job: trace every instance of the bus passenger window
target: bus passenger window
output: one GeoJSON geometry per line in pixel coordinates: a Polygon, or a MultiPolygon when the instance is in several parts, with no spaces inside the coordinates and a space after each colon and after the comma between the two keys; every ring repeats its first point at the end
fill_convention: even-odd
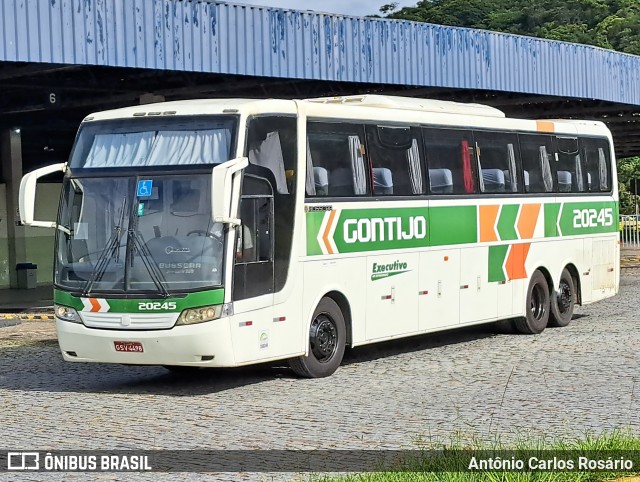
{"type": "Polygon", "coordinates": [[[611,176],[611,164],[610,149],[608,140],[604,139],[583,138],[580,140],[582,156],[585,160],[587,179],[587,190],[591,192],[609,192],[611,188],[611,184],[610,180],[611,176]]]}
{"type": "Polygon", "coordinates": [[[423,133],[428,169],[430,188],[431,194],[470,194],[476,192],[476,165],[472,132],[465,130],[423,128],[423,133]]]}
{"type": "Polygon", "coordinates": [[[367,125],[366,127],[369,156],[372,165],[373,185],[373,195],[414,195],[423,193],[423,178],[420,155],[417,139],[417,133],[410,127],[382,126],[367,125]]]}
{"type": "Polygon", "coordinates": [[[551,156],[553,152],[553,146],[552,137],[548,135],[534,134],[519,134],[520,148],[523,168],[522,177],[525,192],[538,193],[554,192],[554,182],[551,170],[551,156]]]}
{"type": "Polygon", "coordinates": [[[580,155],[578,148],[578,139],[574,137],[564,137],[556,136],[557,152],[557,158],[556,169],[558,188],[558,192],[582,192],[586,190],[584,160],[580,155]]]}
{"type": "Polygon", "coordinates": [[[350,124],[315,122],[308,122],[307,172],[306,191],[308,196],[320,197],[324,196],[337,197],[366,195],[369,191],[368,168],[362,126],[350,124]]]}
{"type": "Polygon", "coordinates": [[[520,163],[517,135],[509,133],[480,131],[474,131],[474,139],[480,173],[480,187],[482,192],[489,193],[510,193],[519,192],[521,183],[517,167],[520,163]]]}

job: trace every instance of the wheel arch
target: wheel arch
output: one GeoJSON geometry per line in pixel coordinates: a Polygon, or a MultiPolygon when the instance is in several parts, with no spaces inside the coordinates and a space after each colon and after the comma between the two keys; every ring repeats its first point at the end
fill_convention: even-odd
{"type": "Polygon", "coordinates": [[[549,270],[546,267],[542,266],[537,266],[536,270],[541,272],[545,278],[546,279],[550,295],[555,291],[555,286],[553,282],[553,279],[551,275],[549,270]]]}
{"type": "Polygon", "coordinates": [[[569,263],[562,269],[567,269],[572,277],[576,291],[577,300],[577,304],[580,305],[582,304],[581,281],[577,267],[573,263],[569,263]]]}
{"type": "Polygon", "coordinates": [[[346,345],[350,346],[352,342],[352,318],[350,305],[345,295],[341,292],[336,290],[332,290],[324,294],[320,299],[327,297],[333,300],[338,306],[342,312],[345,321],[346,333],[347,331],[346,345]]]}

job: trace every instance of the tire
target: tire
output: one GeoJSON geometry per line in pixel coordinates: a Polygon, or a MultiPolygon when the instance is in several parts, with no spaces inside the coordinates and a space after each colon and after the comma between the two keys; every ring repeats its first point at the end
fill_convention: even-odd
{"type": "Polygon", "coordinates": [[[314,312],[309,332],[309,354],[290,359],[289,364],[294,373],[302,377],[313,378],[320,378],[329,376],[335,372],[342,362],[346,341],[346,327],[343,313],[335,301],[325,297],[319,303],[314,312]]]}
{"type": "Polygon", "coordinates": [[[538,334],[545,330],[549,320],[550,304],[549,287],[543,274],[538,269],[533,274],[527,291],[526,304],[526,316],[515,320],[515,327],[518,332],[525,334],[538,334]]]}
{"type": "Polygon", "coordinates": [[[550,326],[561,327],[567,326],[571,321],[577,297],[574,281],[569,271],[565,268],[561,275],[559,283],[559,289],[556,293],[554,289],[554,294],[551,298],[551,309],[549,322],[550,326]]]}

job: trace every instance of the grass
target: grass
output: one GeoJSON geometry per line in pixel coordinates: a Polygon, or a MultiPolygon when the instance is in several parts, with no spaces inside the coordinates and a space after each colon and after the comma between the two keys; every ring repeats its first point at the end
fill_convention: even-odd
{"type": "MultiPolygon", "coordinates": [[[[463,442],[459,439],[448,444],[430,444],[411,460],[406,460],[396,467],[384,467],[387,471],[351,474],[344,476],[317,476],[309,479],[313,482],[467,482],[579,482],[610,481],[640,474],[640,438],[629,431],[616,431],[598,436],[586,436],[580,439],[571,441],[539,439],[523,439],[509,445],[504,445],[498,442],[492,444],[463,442]],[[588,470],[558,471],[503,471],[480,470],[468,471],[471,451],[509,451],[506,455],[523,461],[526,468],[529,457],[569,459],[583,455],[591,458],[606,459],[611,456],[615,459],[625,455],[635,460],[633,470],[592,471],[588,470]]],[[[476,452],[479,460],[482,453],[476,452]]]]}

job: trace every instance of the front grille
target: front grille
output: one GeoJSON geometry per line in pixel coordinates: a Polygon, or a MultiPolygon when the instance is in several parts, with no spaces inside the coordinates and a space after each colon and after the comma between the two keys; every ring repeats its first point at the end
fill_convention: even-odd
{"type": "Polygon", "coordinates": [[[130,314],[114,313],[84,312],[79,313],[84,323],[87,327],[96,328],[129,330],[141,330],[164,329],[173,327],[180,313],[162,313],[146,314],[134,313],[130,314]]]}

